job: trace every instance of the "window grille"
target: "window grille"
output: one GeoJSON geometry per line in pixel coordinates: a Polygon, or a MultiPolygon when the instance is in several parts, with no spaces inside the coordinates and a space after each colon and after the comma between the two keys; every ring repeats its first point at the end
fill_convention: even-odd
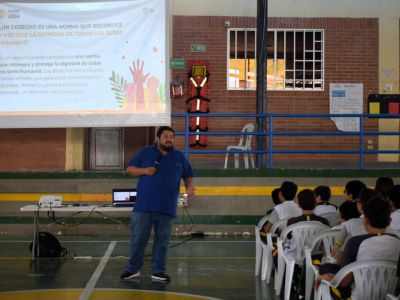
{"type": "MultiPolygon", "coordinates": [[[[302,29],[275,29],[268,31],[267,38],[267,60],[266,64],[267,74],[267,88],[270,90],[316,90],[320,91],[324,89],[324,30],[302,29]]],[[[256,88],[256,29],[243,28],[228,29],[227,66],[228,66],[227,77],[227,86],[228,90],[250,90],[256,88]]]]}

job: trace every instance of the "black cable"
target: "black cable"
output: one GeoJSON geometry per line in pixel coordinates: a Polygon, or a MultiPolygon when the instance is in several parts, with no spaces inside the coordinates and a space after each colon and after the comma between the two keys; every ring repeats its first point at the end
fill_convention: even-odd
{"type": "Polygon", "coordinates": [[[192,218],[186,206],[185,208],[184,206],[183,211],[183,223],[184,229],[187,233],[192,234],[192,232],[191,232],[194,226],[194,223],[192,218]],[[187,231],[186,226],[184,221],[185,211],[186,213],[189,218],[191,223],[190,223],[191,225],[189,229],[187,231]]]}
{"type": "Polygon", "coordinates": [[[89,212],[87,216],[79,223],[71,224],[65,223],[64,219],[65,220],[74,216],[82,213],[82,211],[79,211],[72,214],[59,220],[55,217],[55,212],[50,210],[48,213],[48,217],[52,219],[54,222],[48,225],[59,224],[57,225],[70,226],[78,226],[84,224],[90,218],[92,214],[98,206],[94,206],[89,212]],[[52,213],[51,215],[50,217],[50,213],[52,213]]]}
{"type": "Polygon", "coordinates": [[[173,244],[169,246],[169,248],[173,248],[183,244],[195,238],[193,235],[188,236],[185,240],[184,240],[173,244]]]}
{"type": "Polygon", "coordinates": [[[183,211],[182,220],[184,228],[185,232],[186,231],[185,220],[185,211],[191,222],[191,226],[187,232],[189,233],[189,236],[185,239],[184,240],[173,244],[169,246],[169,248],[173,248],[177,246],[181,245],[195,238],[204,238],[206,235],[202,232],[192,232],[192,230],[195,224],[193,219],[188,210],[187,207],[183,207],[183,211]]]}
{"type": "MultiPolygon", "coordinates": [[[[115,218],[114,218],[102,213],[101,211],[95,211],[99,214],[113,221],[117,224],[122,225],[128,228],[128,229],[132,229],[131,228],[130,224],[121,223],[123,222],[119,220],[115,218]]],[[[106,207],[103,205],[99,205],[96,207],[106,207]]]]}

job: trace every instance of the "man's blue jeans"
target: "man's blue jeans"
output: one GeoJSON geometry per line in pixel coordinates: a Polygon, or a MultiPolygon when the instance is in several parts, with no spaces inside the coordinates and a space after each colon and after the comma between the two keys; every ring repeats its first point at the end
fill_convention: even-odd
{"type": "Polygon", "coordinates": [[[152,258],[151,267],[152,273],[156,273],[165,272],[166,269],[167,255],[170,237],[174,218],[168,215],[154,212],[133,212],[131,218],[131,229],[132,233],[131,242],[131,254],[126,266],[126,270],[132,273],[135,273],[141,269],[143,265],[145,248],[149,240],[152,228],[154,227],[154,242],[152,252],[152,258]]]}

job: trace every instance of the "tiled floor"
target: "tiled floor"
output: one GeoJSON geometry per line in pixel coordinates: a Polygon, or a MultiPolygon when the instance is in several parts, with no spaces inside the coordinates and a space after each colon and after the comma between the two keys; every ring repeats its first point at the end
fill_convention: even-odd
{"type": "Polygon", "coordinates": [[[168,272],[172,279],[169,284],[154,282],[150,279],[150,243],[146,253],[145,264],[140,278],[123,282],[119,277],[123,270],[129,251],[129,237],[79,236],[59,236],[62,246],[76,253],[77,257],[54,259],[37,259],[32,263],[28,248],[30,241],[28,234],[26,239],[7,237],[0,240],[0,300],[19,299],[55,299],[59,300],[86,299],[96,300],[105,299],[205,299],[213,298],[222,299],[275,299],[272,286],[268,286],[259,279],[254,277],[254,239],[248,238],[209,237],[189,240],[181,244],[183,239],[175,239],[171,241],[168,263],[168,272]]]}

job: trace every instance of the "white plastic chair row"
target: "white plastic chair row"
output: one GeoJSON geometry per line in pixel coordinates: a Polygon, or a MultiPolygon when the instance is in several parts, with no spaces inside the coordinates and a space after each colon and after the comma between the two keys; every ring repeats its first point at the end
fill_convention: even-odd
{"type": "Polygon", "coordinates": [[[305,299],[311,300],[311,294],[313,290],[314,282],[315,277],[319,275],[319,270],[313,263],[312,258],[312,254],[315,253],[315,250],[323,252],[324,256],[322,262],[330,262],[334,264],[335,260],[332,256],[331,251],[339,234],[340,234],[340,230],[332,230],[322,232],[313,239],[309,246],[305,246],[306,272],[305,299]],[[322,248],[320,247],[322,244],[322,248]]]}
{"type": "Polygon", "coordinates": [[[387,294],[394,292],[398,278],[396,276],[397,262],[385,260],[369,260],[371,261],[355,262],[350,264],[340,269],[339,271],[331,281],[322,280],[319,288],[315,294],[314,300],[331,300],[332,298],[330,294],[330,288],[337,288],[341,282],[349,273],[353,273],[354,282],[354,286],[352,289],[352,300],[355,294],[357,300],[376,300],[385,299],[387,294]]]}
{"type": "Polygon", "coordinates": [[[267,243],[263,243],[262,246],[262,261],[261,276],[261,280],[265,281],[268,285],[270,282],[274,263],[273,260],[273,256],[272,254],[276,247],[273,244],[272,238],[275,236],[279,229],[280,232],[285,226],[286,228],[287,219],[283,219],[274,223],[266,237],[267,243]]]}
{"type": "Polygon", "coordinates": [[[296,264],[302,266],[304,261],[305,254],[304,253],[305,246],[309,245],[314,238],[316,236],[322,232],[330,230],[330,227],[319,222],[313,221],[304,221],[289,226],[285,228],[278,239],[278,268],[275,272],[275,283],[276,295],[280,296],[282,285],[284,282],[284,299],[289,300],[295,266],[296,264]],[[288,233],[292,233],[291,243],[296,245],[294,254],[294,258],[285,253],[283,246],[287,239],[288,233]]]}
{"type": "Polygon", "coordinates": [[[261,218],[258,223],[255,227],[255,248],[256,252],[255,267],[255,276],[259,276],[260,274],[262,257],[262,253],[263,249],[262,246],[263,242],[260,237],[260,229],[261,231],[263,225],[269,220],[271,216],[270,215],[266,215],[261,218]]]}

